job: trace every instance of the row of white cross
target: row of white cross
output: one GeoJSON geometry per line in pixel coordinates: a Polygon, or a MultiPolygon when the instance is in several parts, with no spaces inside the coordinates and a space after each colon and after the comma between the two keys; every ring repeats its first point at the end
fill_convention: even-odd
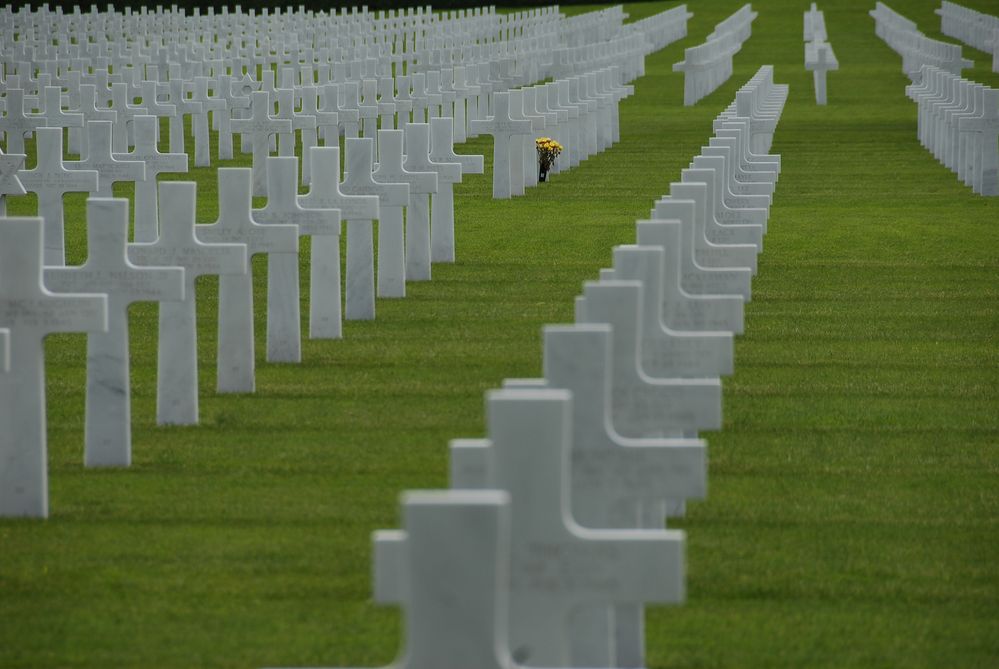
{"type": "MultiPolygon", "coordinates": [[[[85,458],[87,466],[128,466],[131,460],[130,414],[126,308],[134,301],[160,301],[157,377],[157,423],[197,424],[199,411],[195,280],[202,275],[219,275],[218,392],[254,391],[254,314],[249,258],[262,253],[268,256],[266,358],[274,363],[301,361],[298,239],[311,237],[309,337],[341,338],[343,319],[369,319],[375,316],[375,297],[404,297],[406,281],[430,280],[432,262],[454,262],[454,216],[452,186],[465,173],[482,173],[482,157],[453,153],[454,107],[440,107],[427,115],[429,123],[410,122],[407,108],[397,112],[401,129],[372,127],[369,138],[345,130],[345,174],[340,180],[339,126],[333,123],[329,137],[335,146],[301,145],[312,176],[309,193],[300,196],[298,160],[293,154],[270,156],[273,136],[296,131],[292,119],[271,117],[271,93],[253,90],[248,128],[233,124],[260,151],[252,171],[263,174],[267,206],[253,210],[251,169],[219,169],[219,218],[214,224],[195,226],[196,193],[194,183],[156,181],[159,173],[187,171],[187,153],[157,151],[158,117],[148,114],[122,115],[113,107],[107,120],[85,120],[80,112],[63,112],[60,87],[46,87],[51,103],[40,117],[62,124],[55,127],[7,127],[7,141],[36,137],[37,166],[24,171],[25,154],[0,154],[0,206],[8,195],[38,194],[40,219],[7,219],[0,229],[9,258],[0,263],[0,324],[8,330],[1,343],[11,348],[11,371],[0,377],[4,406],[0,467],[0,515],[47,516],[44,385],[40,341],[48,332],[79,330],[94,333],[88,340],[88,382],[85,458]],[[82,267],[65,267],[62,195],[73,190],[94,193],[87,206],[89,258],[82,267]],[[128,244],[128,202],[112,199],[112,183],[132,182],[136,189],[135,241],[128,244]],[[64,128],[81,128],[87,157],[78,161],[63,160],[64,128]],[[340,232],[346,222],[345,312],[341,315],[340,232]],[[114,152],[115,128],[128,125],[129,133],[118,133],[134,151],[114,152]],[[379,220],[377,280],[374,271],[373,220],[379,220]]],[[[617,102],[630,88],[612,86],[619,68],[613,66],[532,88],[493,93],[482,105],[510,121],[508,99],[515,99],[525,121],[560,137],[568,147],[566,167],[609,145],[618,136],[617,102]]],[[[8,109],[22,108],[23,90],[7,88],[8,109]]],[[[517,165],[535,165],[533,151],[517,165]]],[[[292,96],[295,87],[275,91],[292,96]]]]}
{"type": "Polygon", "coordinates": [[[812,71],[816,105],[827,105],[826,71],[838,70],[838,62],[830,44],[826,41],[828,37],[823,12],[817,9],[816,3],[813,2],[809,10],[804,13],[804,27],[803,32],[805,44],[805,54],[804,58],[806,70],[812,71]]]}
{"type": "Polygon", "coordinates": [[[947,43],[929,38],[919,31],[916,24],[878,0],[875,8],[868,13],[875,21],[875,32],[885,43],[902,57],[902,71],[917,84],[922,65],[931,65],[952,73],[959,75],[962,69],[973,67],[973,61],[963,58],[961,46],[947,43]]]}
{"type": "Polygon", "coordinates": [[[733,57],[751,35],[752,22],[758,14],[751,9],[751,4],[746,4],[727,18],[715,26],[714,30],[703,44],[685,49],[684,60],[673,65],[673,72],[684,72],[684,106],[692,106],[715,90],[730,78],[733,70],[733,57]]]}
{"type": "Polygon", "coordinates": [[[696,432],[721,427],[721,376],[733,373],[733,336],[743,330],[743,311],[780,167],[779,157],[752,152],[751,144],[768,145],[788,89],[773,83],[771,67],[765,67],[740,91],[747,116],[739,116],[738,100],[715,120],[715,135],[645,221],[637,222],[637,244],[615,247],[613,268],[601,270],[600,281],[587,282],[576,304],[576,324],[544,327],[543,379],[507,379],[502,389],[486,393],[487,438],[451,441],[450,491],[407,492],[402,495],[403,529],[374,533],[374,595],[376,601],[403,607],[405,639],[396,667],[408,669],[510,668],[520,665],[554,667],[645,667],[643,609],[646,603],[679,603],[685,598],[684,534],[663,528],[667,517],[683,514],[685,500],[705,497],[707,481],[706,445],[696,432]]]}
{"type": "Polygon", "coordinates": [[[968,8],[949,1],[943,0],[940,8],[934,11],[941,17],[941,32],[945,35],[959,40],[975,48],[993,54],[992,65],[992,71],[999,74],[999,16],[991,15],[968,8]]]}
{"type": "MultiPolygon", "coordinates": [[[[311,42],[300,48],[283,33],[281,45],[257,44],[255,32],[244,51],[246,31],[257,23],[235,25],[241,31],[233,35],[234,16],[222,15],[210,27],[208,40],[178,50],[177,43],[199,33],[200,23],[163,21],[152,36],[148,25],[140,29],[121,21],[136,31],[121,36],[127,46],[109,41],[107,29],[73,32],[56,17],[43,24],[51,29],[45,40],[25,36],[24,22],[36,15],[25,11],[8,16],[11,33],[21,38],[8,46],[18,57],[7,56],[1,77],[14,71],[13,83],[5,77],[4,87],[24,89],[26,108],[45,111],[48,85],[61,87],[70,110],[89,115],[87,107],[114,107],[126,122],[116,133],[115,151],[126,151],[123,136],[130,133],[131,114],[147,114],[171,117],[171,152],[183,152],[183,116],[192,116],[195,136],[195,165],[208,165],[206,119],[220,132],[219,158],[232,158],[227,120],[242,117],[252,90],[274,92],[273,65],[281,75],[283,89],[301,87],[290,101],[280,101],[279,115],[297,122],[301,116],[341,112],[341,132],[348,132],[360,122],[365,130],[374,120],[412,112],[414,121],[425,121],[423,110],[432,105],[469,105],[469,118],[487,118],[486,98],[494,91],[530,83],[547,77],[555,51],[580,71],[590,71],[621,55],[606,50],[629,51],[622,74],[631,78],[647,48],[648,36],[656,25],[622,27],[622,12],[600,12],[564,20],[552,8],[504,17],[477,16],[466,20],[433,20],[421,15],[401,27],[392,19],[372,20],[356,25],[352,15],[341,24],[334,20],[308,22],[311,42]],[[599,45],[600,53],[557,50],[563,38],[569,38],[597,24],[605,33],[625,38],[599,45]],[[95,104],[80,105],[80,84],[94,85],[95,104]],[[467,24],[485,20],[489,27],[469,30],[467,24]],[[326,84],[344,85],[343,91],[326,89],[326,84]],[[497,40],[497,29],[511,39],[497,40]],[[53,53],[52,40],[62,43],[53,53]],[[80,53],[81,44],[87,47],[88,54],[80,53]],[[351,46],[337,47],[342,40],[351,46]]],[[[24,123],[20,104],[9,111],[10,123],[24,123]]],[[[456,141],[465,141],[464,116],[458,116],[456,141]]],[[[78,133],[71,132],[70,149],[78,151],[78,133]]],[[[300,25],[312,17],[291,15],[300,25]]],[[[262,23],[270,30],[278,16],[262,23]]],[[[7,151],[19,152],[18,139],[7,151]]]]}
{"type": "Polygon", "coordinates": [[[958,179],[980,196],[999,196],[999,91],[932,66],[923,65],[919,83],[906,86],[906,95],[918,105],[917,133],[920,143],[936,157],[940,163],[958,175],[958,179]]]}

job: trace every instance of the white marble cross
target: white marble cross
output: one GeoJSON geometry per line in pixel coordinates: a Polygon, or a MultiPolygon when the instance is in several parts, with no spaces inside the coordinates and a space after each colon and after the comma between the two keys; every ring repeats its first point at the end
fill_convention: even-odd
{"type": "MultiPolygon", "coordinates": [[[[311,236],[309,326],[311,338],[338,338],[342,336],[340,273],[340,250],[341,213],[336,209],[298,195],[298,162],[296,157],[270,157],[268,161],[268,199],[266,208],[252,211],[253,219],[260,223],[298,224],[299,236],[311,236]]],[[[268,360],[272,362],[301,362],[301,344],[299,302],[299,260],[297,254],[274,253],[268,255],[268,275],[276,278],[268,283],[268,304],[276,307],[268,310],[268,360]]],[[[314,175],[317,167],[315,154],[322,149],[314,148],[312,153],[314,175]]],[[[330,165],[318,163],[319,169],[331,169],[330,165]]],[[[335,164],[339,171],[338,157],[335,164]]]]}
{"type": "Polygon", "coordinates": [[[231,122],[234,114],[250,108],[250,101],[249,94],[241,94],[242,82],[230,75],[221,73],[217,76],[215,90],[226,106],[213,116],[213,119],[218,119],[218,156],[220,160],[230,160],[234,157],[231,122]]]}
{"type": "Polygon", "coordinates": [[[400,124],[406,122],[405,114],[412,109],[411,101],[403,101],[395,98],[395,80],[391,77],[382,77],[377,80],[377,90],[379,98],[380,129],[396,129],[396,113],[400,113],[400,124]]]}
{"type": "MultiPolygon", "coordinates": [[[[478,134],[488,134],[494,137],[493,164],[493,199],[507,199],[513,196],[511,168],[513,142],[522,142],[521,136],[532,134],[532,122],[527,120],[514,120],[510,111],[510,94],[506,92],[498,92],[492,96],[494,115],[488,119],[473,119],[469,121],[469,129],[478,134]]],[[[518,160],[522,159],[518,152],[518,160]]]]}
{"type": "Polygon", "coordinates": [[[362,84],[362,91],[364,103],[361,108],[362,114],[362,132],[365,137],[375,139],[379,118],[384,128],[394,128],[395,105],[391,98],[378,100],[378,79],[363,79],[362,84]],[[368,110],[368,106],[373,106],[377,118],[370,118],[368,110]]]}
{"type": "Polygon", "coordinates": [[[183,79],[171,79],[169,83],[170,97],[170,103],[176,107],[176,114],[169,119],[169,152],[174,153],[186,153],[185,144],[185,130],[184,117],[199,114],[202,110],[202,104],[187,98],[183,79]]]}
{"type": "Polygon", "coordinates": [[[713,243],[737,248],[755,270],[756,258],[762,249],[766,221],[769,215],[769,195],[732,195],[726,185],[725,162],[723,157],[698,155],[693,159],[692,168],[682,170],[681,176],[683,184],[702,183],[707,187],[707,216],[705,224],[705,237],[713,243]]]}
{"type": "Polygon", "coordinates": [[[510,639],[514,659],[520,664],[543,667],[570,667],[571,615],[581,606],[678,602],[684,599],[683,534],[672,530],[584,529],[572,519],[566,488],[570,483],[565,465],[571,451],[571,393],[561,389],[506,389],[487,393],[487,418],[489,441],[464,440],[453,443],[452,450],[471,447],[486,448],[487,487],[508,491],[511,499],[511,586],[510,639]]]}
{"type": "Polygon", "coordinates": [[[611,322],[616,334],[630,336],[640,324],[640,363],[650,376],[661,378],[709,378],[733,374],[733,336],[731,332],[715,331],[683,331],[670,328],[663,320],[665,252],[661,247],[619,246],[614,248],[614,265],[611,278],[626,281],[638,281],[642,283],[641,314],[638,323],[627,310],[618,308],[608,311],[608,318],[616,319],[611,322]]]}
{"type": "Polygon", "coordinates": [[[295,89],[276,89],[277,111],[276,119],[291,121],[291,131],[287,133],[279,133],[278,138],[279,142],[278,151],[279,156],[295,156],[296,137],[297,131],[308,131],[312,133],[317,133],[317,118],[306,113],[296,113],[295,108],[295,89]]]}
{"type": "Polygon", "coordinates": [[[88,467],[129,466],[131,462],[131,433],[128,308],[133,302],[148,301],[181,300],[184,296],[184,270],[179,267],[137,267],[127,259],[128,199],[90,198],[87,202],[88,259],[82,266],[46,268],[44,272],[45,287],[56,293],[105,293],[108,298],[108,329],[106,333],[90,333],[87,340],[87,383],[84,463],[88,467]]]}
{"type": "Polygon", "coordinates": [[[204,244],[197,240],[195,230],[196,184],[192,182],[162,182],[160,186],[160,235],[154,243],[131,244],[128,257],[134,264],[152,266],[179,266],[185,269],[186,286],[183,300],[161,302],[159,310],[159,337],[157,379],[157,424],[197,425],[199,418],[196,305],[196,281],[199,276],[247,273],[246,247],[241,244],[204,244]]]}
{"type": "Polygon", "coordinates": [[[72,163],[63,164],[63,130],[59,128],[39,128],[36,132],[36,166],[31,170],[19,172],[20,180],[26,190],[37,194],[38,214],[45,222],[44,240],[45,246],[44,265],[60,266],[65,264],[64,215],[63,195],[68,192],[86,192],[93,193],[98,190],[99,176],[95,170],[72,170],[72,163]]]}
{"type": "Polygon", "coordinates": [[[479,91],[479,87],[470,83],[466,77],[466,66],[455,65],[453,69],[453,82],[452,87],[456,95],[454,110],[454,140],[459,143],[464,143],[468,139],[467,126],[468,119],[477,117],[474,107],[479,91]]]}
{"type": "Polygon", "coordinates": [[[128,83],[114,81],[111,85],[112,99],[112,107],[118,116],[112,126],[112,151],[116,153],[126,153],[131,145],[134,135],[133,120],[135,116],[146,113],[142,105],[131,105],[130,100],[128,83]]]}
{"type": "Polygon", "coordinates": [[[584,284],[584,295],[576,303],[576,320],[580,323],[608,323],[616,326],[613,344],[612,406],[616,425],[622,435],[635,438],[652,437],[690,436],[698,430],[715,430],[721,428],[721,384],[717,378],[686,379],[653,377],[645,370],[641,347],[643,290],[641,282],[606,280],[584,284]]]}
{"type": "MultiPolygon", "coordinates": [[[[571,506],[573,519],[583,526],[596,529],[663,528],[666,508],[672,516],[682,509],[686,499],[705,497],[707,488],[706,443],[693,439],[629,439],[618,434],[611,411],[612,327],[605,324],[544,327],[544,379],[507,379],[504,388],[548,387],[566,389],[572,393],[572,443],[570,455],[571,506]]],[[[574,615],[572,666],[644,667],[643,607],[620,604],[609,621],[607,607],[588,607],[574,615]],[[618,631],[612,645],[608,635],[598,633],[613,623],[618,631]],[[617,663],[611,657],[616,651],[617,663]]],[[[482,448],[452,448],[452,487],[480,487],[485,484],[485,469],[482,465],[482,448]]]]}
{"type": "MultiPolygon", "coordinates": [[[[433,262],[455,262],[455,230],[453,181],[447,178],[449,175],[439,170],[439,188],[433,199],[431,226],[431,258],[433,262]]],[[[453,147],[453,135],[454,119],[448,117],[431,119],[431,142],[430,163],[447,165],[456,163],[461,166],[457,176],[459,183],[463,174],[482,174],[484,170],[484,157],[477,155],[460,155],[455,153],[453,147]]]]}
{"type": "Polygon", "coordinates": [[[963,118],[959,120],[959,132],[972,134],[978,141],[972,141],[973,150],[970,156],[973,163],[972,178],[972,185],[974,192],[986,196],[999,196],[999,150],[997,150],[997,138],[999,138],[999,89],[986,89],[984,93],[984,111],[982,115],[972,118],[963,118]]]}
{"type": "MultiPolygon", "coordinates": [[[[342,220],[347,222],[348,229],[346,293],[345,317],[350,320],[374,318],[374,293],[371,221],[379,217],[379,198],[375,195],[351,195],[341,188],[339,177],[339,147],[320,147],[312,149],[313,169],[313,183],[308,194],[298,199],[304,207],[338,209],[342,220]]],[[[347,138],[346,142],[362,151],[356,160],[361,161],[353,170],[357,175],[366,168],[370,176],[370,147],[370,143],[353,143],[357,138],[347,138]]],[[[358,184],[366,183],[370,177],[354,176],[358,184]]],[[[345,157],[351,161],[349,152],[345,157]]]]}
{"type": "MultiPolygon", "coordinates": [[[[338,138],[339,113],[319,110],[319,89],[315,86],[306,86],[300,89],[302,100],[302,116],[306,116],[316,119],[316,128],[304,127],[300,130],[301,146],[301,155],[307,157],[313,147],[319,146],[320,135],[324,138],[324,146],[327,142],[325,138],[338,138]]],[[[311,184],[311,160],[302,160],[302,184],[307,185],[311,184]]]]}
{"type": "Polygon", "coordinates": [[[251,98],[251,116],[247,119],[232,119],[231,124],[232,131],[249,135],[252,147],[253,195],[258,196],[267,196],[267,171],[270,137],[277,134],[292,133],[292,121],[287,119],[276,119],[270,115],[270,94],[265,91],[254,91],[251,98]]]}
{"type": "Polygon", "coordinates": [[[374,138],[376,133],[378,123],[379,107],[377,100],[377,81],[373,79],[365,79],[356,84],[358,87],[359,99],[357,107],[361,124],[361,137],[374,138]]]}
{"type": "Polygon", "coordinates": [[[43,115],[45,118],[45,127],[72,128],[80,128],[84,127],[84,117],[82,113],[76,112],[64,112],[62,108],[62,89],[58,86],[45,86],[44,93],[45,111],[43,115]]]}
{"type": "Polygon", "coordinates": [[[24,154],[24,140],[27,135],[34,133],[36,129],[47,125],[44,117],[40,115],[25,115],[24,110],[24,90],[16,88],[6,88],[6,114],[0,118],[0,132],[5,133],[6,141],[5,152],[9,154],[24,154]]]}
{"type": "MultiPolygon", "coordinates": [[[[722,295],[698,294],[688,289],[684,282],[684,267],[681,224],[677,221],[639,221],[635,227],[638,245],[662,249],[664,253],[662,300],[661,306],[663,323],[673,329],[683,331],[722,331],[740,334],[744,331],[744,303],[742,295],[722,295]]],[[[615,257],[615,272],[621,271],[620,278],[633,279],[638,270],[627,262],[619,263],[615,257]]]]}
{"type": "Polygon", "coordinates": [[[0,222],[0,326],[9,330],[10,356],[9,372],[0,375],[0,517],[24,516],[44,518],[48,516],[48,493],[45,394],[44,338],[49,334],[61,332],[101,332],[107,329],[107,297],[103,295],[55,295],[44,288],[42,261],[43,222],[41,218],[2,218],[0,222]]]}
{"type": "MultiPolygon", "coordinates": [[[[217,369],[217,392],[222,393],[250,393],[255,391],[255,361],[252,256],[259,254],[285,254],[298,260],[298,225],[260,224],[254,220],[251,210],[252,171],[247,168],[220,168],[218,172],[218,190],[219,218],[214,224],[196,226],[195,233],[200,242],[211,244],[245,244],[248,257],[248,271],[243,274],[227,274],[219,276],[219,313],[217,369]]],[[[268,313],[272,310],[285,310],[286,306],[268,303],[268,313]]],[[[268,275],[268,283],[276,281],[279,277],[268,275]]]]}
{"type": "Polygon", "coordinates": [[[96,170],[98,177],[97,197],[113,198],[113,184],[121,182],[142,182],[146,177],[144,161],[128,160],[117,160],[112,153],[112,123],[108,121],[90,121],[87,126],[88,144],[88,154],[82,161],[64,163],[71,170],[96,170]]]}
{"type": "Polygon", "coordinates": [[[805,42],[805,69],[813,72],[813,80],[815,96],[817,105],[827,105],[827,71],[833,71],[838,70],[838,62],[830,45],[823,41],[805,42]]]}
{"type": "Polygon", "coordinates": [[[691,293],[702,295],[741,295],[747,303],[751,298],[752,269],[745,267],[723,266],[706,259],[704,252],[707,242],[703,238],[698,221],[704,214],[706,187],[702,184],[687,184],[689,196],[683,198],[671,195],[656,203],[651,216],[656,220],[675,220],[680,222],[682,241],[682,286],[691,293]],[[703,195],[696,196],[698,188],[703,195]]]}
{"type": "Polygon", "coordinates": [[[88,136],[86,126],[93,121],[108,121],[113,123],[117,121],[117,111],[97,106],[96,99],[96,87],[92,84],[81,84],[79,92],[80,98],[80,106],[79,111],[84,115],[84,126],[79,128],[69,128],[69,152],[82,157],[88,154],[88,136]]]}
{"type": "Polygon", "coordinates": [[[205,76],[195,76],[194,80],[193,101],[200,104],[200,108],[193,116],[192,125],[195,147],[195,166],[202,167],[211,166],[209,131],[209,112],[216,120],[220,115],[225,116],[229,115],[226,100],[215,96],[210,96],[209,89],[210,78],[205,76]]]}
{"type": "MultiPolygon", "coordinates": [[[[342,134],[346,137],[358,137],[359,112],[356,107],[348,109],[341,101],[341,84],[329,83],[323,85],[320,89],[321,103],[320,110],[330,112],[336,112],[338,116],[338,127],[337,134],[342,134]]],[[[331,130],[328,135],[322,137],[325,145],[332,145],[335,136],[331,130]]]]}
{"type": "Polygon", "coordinates": [[[523,188],[537,186],[539,182],[538,158],[535,139],[546,129],[546,119],[536,111],[535,103],[536,99],[533,89],[526,88],[511,91],[511,104],[514,118],[526,118],[532,122],[532,135],[521,137],[522,145],[521,153],[523,166],[521,173],[523,186],[518,192],[518,183],[516,179],[516,169],[514,169],[514,180],[513,185],[514,195],[523,195],[523,188]]]}
{"type": "Polygon", "coordinates": [[[10,195],[19,196],[27,193],[18,174],[23,168],[26,158],[25,154],[6,154],[0,151],[0,217],[6,216],[6,198],[10,195]]]}
{"type": "Polygon", "coordinates": [[[122,161],[131,159],[144,162],[146,179],[135,183],[134,196],[134,242],[153,243],[159,235],[158,208],[158,175],[164,173],[186,173],[188,169],[188,154],[159,153],[156,137],[159,117],[148,115],[138,115],[133,118],[134,134],[134,151],[123,154],[112,154],[113,159],[122,161]]]}
{"type": "Polygon", "coordinates": [[[338,86],[340,122],[344,127],[344,138],[359,137],[361,117],[358,83],[354,81],[347,81],[338,86]]]}
{"type": "MultiPolygon", "coordinates": [[[[453,246],[453,197],[450,184],[461,182],[461,163],[436,163],[430,157],[430,125],[426,123],[410,123],[404,128],[406,157],[404,165],[409,172],[437,172],[438,191],[430,195],[430,225],[426,236],[427,246],[423,245],[423,234],[420,230],[415,241],[420,244],[407,245],[407,280],[431,280],[431,262],[453,262],[454,255],[453,246]],[[435,242],[435,233],[441,238],[435,242]]],[[[414,222],[421,220],[418,214],[414,222]]],[[[452,121],[442,119],[446,124],[452,121]]],[[[413,228],[407,226],[407,233],[413,228]]]]}
{"type": "MultiPolygon", "coordinates": [[[[403,209],[409,200],[410,186],[406,183],[390,183],[373,180],[373,162],[374,140],[370,138],[351,138],[346,140],[345,172],[341,190],[346,195],[374,195],[379,198],[378,215],[379,245],[378,292],[381,296],[383,285],[391,285],[391,292],[398,293],[400,288],[404,290],[404,263],[397,262],[403,254],[402,235],[403,209]],[[383,255],[387,264],[382,264],[383,255]]],[[[375,312],[374,257],[371,221],[348,221],[347,238],[347,318],[373,318],[375,312]]]]}
{"type": "Polygon", "coordinates": [[[716,213],[718,207],[713,172],[698,170],[682,170],[681,174],[686,180],[681,183],[670,184],[670,197],[693,200],[698,203],[695,218],[695,252],[700,262],[708,266],[726,268],[736,267],[749,268],[753,275],[757,271],[759,250],[755,244],[748,244],[722,241],[726,232],[726,226],[718,221],[716,213]]]}
{"type": "Polygon", "coordinates": [[[379,164],[373,175],[374,180],[383,183],[409,183],[409,197],[406,209],[405,239],[403,233],[401,216],[397,221],[391,208],[383,213],[379,225],[379,281],[381,283],[383,262],[392,269],[391,282],[386,284],[386,295],[382,295],[382,287],[379,283],[379,296],[405,297],[405,280],[418,275],[429,261],[430,232],[428,197],[438,189],[438,176],[435,171],[415,172],[407,170],[403,164],[403,130],[379,130],[379,164]],[[383,259],[382,234],[383,225],[386,233],[385,257],[383,259]],[[413,255],[422,261],[410,267],[410,259],[413,255]]]}

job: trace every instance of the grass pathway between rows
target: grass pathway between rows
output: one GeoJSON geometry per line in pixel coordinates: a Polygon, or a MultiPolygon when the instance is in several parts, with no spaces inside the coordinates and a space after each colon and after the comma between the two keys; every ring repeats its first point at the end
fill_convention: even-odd
{"type": "MultiPolygon", "coordinates": [[[[995,666],[999,659],[997,336],[999,329],[999,218],[996,201],[976,197],[916,143],[914,106],[904,97],[899,58],[875,37],[866,2],[821,2],[841,70],[829,75],[829,107],[817,108],[802,61],[801,12],[808,4],[760,0],[752,37],[737,57],[733,79],[693,108],[682,108],[682,79],[669,68],[740,3],[695,1],[688,38],[647,59],[647,73],[622,107],[622,143],[512,202],[489,199],[491,175],[469,177],[456,191],[458,263],[434,268],[433,283],[410,285],[407,300],[379,302],[376,322],[346,324],[344,341],[306,341],[301,366],[259,364],[256,395],[214,395],[215,281],[199,283],[202,425],[193,429],[155,427],[155,308],[142,304],[132,310],[134,465],[128,472],[82,470],[84,336],[54,336],[47,345],[52,518],[46,522],[0,521],[0,667],[102,666],[134,667],[379,666],[394,658],[400,634],[398,613],[370,603],[370,532],[398,526],[397,496],[402,489],[445,487],[448,439],[483,435],[483,391],[508,378],[539,374],[541,325],[569,321],[580,284],[609,262],[612,245],[634,242],[634,226],[709,137],[711,120],[759,65],[770,62],[792,90],[772,148],[784,161],[744,336],[737,341],[737,373],[725,382],[725,430],[709,435],[711,494],[676,525],[687,530],[689,600],[684,607],[651,610],[647,624],[650,667],[995,666]]],[[[214,169],[176,177],[199,181],[199,222],[216,218],[214,169]]],[[[69,197],[70,260],[86,257],[81,198],[69,197]]],[[[896,1],[891,5],[936,37],[935,2],[896,1]]],[[[983,54],[966,48],[979,65],[967,75],[995,87],[983,54]]],[[[677,3],[627,5],[634,18],[677,3]]],[[[30,197],[10,203],[11,214],[34,213],[30,197]]],[[[476,139],[461,150],[491,156],[488,142],[476,139]]],[[[263,261],[256,260],[258,306],[264,303],[263,261]]]]}

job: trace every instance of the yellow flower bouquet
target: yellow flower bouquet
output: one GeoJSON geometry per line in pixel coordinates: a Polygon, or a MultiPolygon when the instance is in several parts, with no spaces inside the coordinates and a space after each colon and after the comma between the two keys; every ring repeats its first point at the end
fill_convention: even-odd
{"type": "Polygon", "coordinates": [[[540,137],[536,139],[536,147],[538,155],[539,167],[539,182],[546,182],[547,175],[556,159],[563,149],[562,145],[553,139],[546,137],[540,137]]]}

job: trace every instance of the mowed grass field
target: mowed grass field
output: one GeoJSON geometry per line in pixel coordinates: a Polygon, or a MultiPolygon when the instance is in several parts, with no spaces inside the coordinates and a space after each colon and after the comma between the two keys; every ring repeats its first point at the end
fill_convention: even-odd
{"type": "MultiPolygon", "coordinates": [[[[999,667],[999,200],[977,197],[917,143],[915,106],[905,96],[900,57],[875,37],[869,2],[820,1],[841,69],[829,75],[829,106],[816,107],[801,38],[803,2],[759,0],[752,37],[737,56],[731,81],[690,109],[682,106],[682,77],[670,68],[740,2],[692,2],[688,38],[647,58],[647,72],[621,110],[621,144],[513,201],[492,201],[489,172],[456,186],[457,264],[433,266],[433,282],[409,285],[406,300],[378,300],[375,322],[346,322],[342,341],[304,341],[301,365],[274,365],[263,362],[265,261],[256,259],[258,371],[255,395],[215,395],[216,284],[211,278],[199,282],[201,426],[162,428],[155,426],[156,307],[138,304],[131,312],[134,466],[125,471],[87,471],[82,467],[85,336],[50,337],[47,350],[51,518],[46,521],[0,520],[0,667],[134,667],[381,666],[396,657],[402,632],[398,611],[371,604],[370,533],[397,526],[400,491],[447,486],[447,442],[484,434],[483,390],[541,370],[540,328],[572,319],[572,297],[610,261],[612,246],[634,242],[634,227],[709,138],[711,121],[760,65],[771,62],[791,91],[772,149],[784,163],[733,376],[725,380],[724,430],[709,434],[710,494],[675,525],[687,531],[688,601],[681,607],[650,609],[646,623],[649,667],[999,667]]],[[[200,223],[217,217],[215,167],[173,177],[198,181],[200,223]]],[[[82,196],[68,196],[69,261],[86,258],[82,196]]],[[[892,6],[938,38],[937,2],[896,0],[892,6]]],[[[986,54],[964,48],[977,65],[965,76],[996,87],[986,54]]],[[[671,2],[625,5],[633,19],[676,5],[671,2]]],[[[491,140],[474,140],[458,150],[491,157],[491,140]]],[[[12,198],[10,214],[34,214],[33,199],[12,198]]],[[[963,4],[996,13],[995,3],[967,0],[963,4]]]]}

